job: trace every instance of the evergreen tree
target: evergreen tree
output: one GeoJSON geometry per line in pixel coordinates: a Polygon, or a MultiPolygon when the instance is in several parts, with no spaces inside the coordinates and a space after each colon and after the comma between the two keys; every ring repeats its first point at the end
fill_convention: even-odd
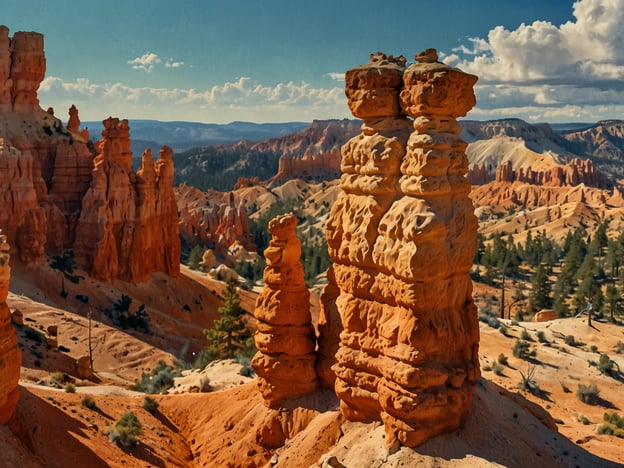
{"type": "Polygon", "coordinates": [[[197,244],[199,245],[194,246],[189,255],[188,264],[190,269],[196,270],[200,269],[201,264],[203,259],[203,256],[206,250],[203,245],[197,244]]]}
{"type": "Polygon", "coordinates": [[[61,291],[60,293],[61,297],[66,298],[68,294],[65,290],[64,285],[65,278],[77,285],[82,277],[73,274],[78,267],[74,257],[74,254],[72,250],[67,250],[61,255],[56,255],[52,257],[52,262],[50,263],[50,267],[59,271],[62,273],[61,291]]]}
{"type": "Polygon", "coordinates": [[[548,270],[543,264],[537,265],[537,267],[533,276],[531,284],[530,303],[530,308],[533,313],[543,309],[549,309],[552,305],[552,300],[550,296],[551,288],[550,282],[548,276],[548,270]]]}
{"type": "Polygon", "coordinates": [[[240,305],[240,298],[238,294],[236,284],[234,280],[230,279],[224,292],[223,306],[218,309],[221,318],[214,321],[213,328],[203,330],[209,345],[209,349],[215,357],[224,358],[233,358],[238,351],[246,351],[251,346],[252,334],[245,324],[243,319],[245,312],[240,305]]]}

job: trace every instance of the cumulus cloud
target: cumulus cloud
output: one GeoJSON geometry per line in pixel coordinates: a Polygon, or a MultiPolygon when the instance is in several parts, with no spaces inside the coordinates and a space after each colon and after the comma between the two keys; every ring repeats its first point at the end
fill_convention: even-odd
{"type": "Polygon", "coordinates": [[[131,87],[121,83],[105,84],[96,84],[85,78],[80,78],[73,82],[66,82],[57,77],[47,77],[42,83],[39,90],[40,103],[45,107],[51,106],[58,110],[69,108],[73,103],[79,107],[81,120],[99,120],[111,115],[129,118],[144,118],[178,120],[191,120],[207,122],[222,123],[238,120],[272,122],[332,118],[342,118],[350,116],[345,100],[342,87],[326,88],[316,88],[305,82],[297,83],[279,83],[273,86],[264,85],[247,76],[204,90],[177,88],[131,87]]]}
{"type": "Polygon", "coordinates": [[[149,52],[139,57],[138,57],[128,61],[127,63],[131,65],[133,69],[140,69],[144,70],[148,73],[151,73],[156,65],[163,61],[157,56],[159,55],[149,52]]]}
{"type": "Polygon", "coordinates": [[[522,24],[512,31],[499,25],[490,31],[487,38],[468,38],[469,44],[453,49],[453,53],[444,57],[444,62],[480,76],[476,90],[479,109],[492,111],[501,107],[515,115],[522,113],[528,108],[534,108],[533,117],[555,118],[561,119],[578,115],[577,108],[586,106],[594,110],[624,106],[624,27],[624,10],[621,0],[578,0],[573,5],[574,20],[558,25],[543,21],[536,21],[531,24],[522,24]],[[560,108],[569,110],[563,113],[557,112],[560,108]]]}

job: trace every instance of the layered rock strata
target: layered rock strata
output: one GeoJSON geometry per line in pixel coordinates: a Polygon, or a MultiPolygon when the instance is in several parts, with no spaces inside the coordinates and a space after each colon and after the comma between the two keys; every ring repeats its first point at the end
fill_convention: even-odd
{"type": "Polygon", "coordinates": [[[272,408],[287,399],[300,397],[316,389],[319,384],[314,367],[316,341],[311,321],[309,292],[305,285],[303,267],[300,260],[301,252],[301,245],[295,231],[297,219],[292,213],[273,218],[269,223],[269,228],[272,238],[264,253],[267,264],[264,274],[265,285],[257,300],[254,313],[257,321],[257,330],[254,337],[258,352],[252,360],[252,365],[258,377],[258,384],[266,405],[272,408]]]}
{"type": "Polygon", "coordinates": [[[9,263],[10,257],[9,247],[6,237],[0,229],[0,425],[5,424],[12,415],[19,397],[19,390],[18,385],[21,362],[21,353],[18,347],[17,340],[12,323],[10,311],[6,303],[9,288],[10,276],[10,267],[9,263]]]}
{"type": "Polygon", "coordinates": [[[162,271],[174,277],[179,274],[180,243],[177,226],[177,207],[173,190],[173,173],[172,150],[164,145],[156,164],[149,149],[143,153],[141,167],[135,175],[131,167],[132,154],[130,150],[129,130],[128,121],[110,118],[104,121],[103,139],[99,143],[91,184],[83,200],[82,208],[76,229],[76,240],[74,246],[77,261],[81,264],[97,279],[111,283],[117,278],[137,282],[146,281],[154,271],[162,271]]]}
{"type": "Polygon", "coordinates": [[[417,63],[405,68],[405,58],[373,54],[370,63],[348,71],[346,75],[346,93],[352,114],[363,120],[362,133],[349,141],[342,149],[342,192],[334,206],[327,227],[328,250],[334,263],[324,299],[321,321],[331,317],[333,304],[325,299],[334,296],[342,327],[337,345],[330,339],[319,339],[319,370],[326,371],[333,346],[337,347],[334,366],[335,390],[341,400],[341,411],[350,420],[381,418],[385,426],[388,445],[397,440],[412,447],[434,435],[457,428],[467,413],[478,372],[478,325],[469,273],[476,242],[477,223],[469,197],[470,185],[464,175],[469,167],[456,118],[466,114],[476,102],[472,88],[477,78],[440,63],[433,49],[416,56],[417,63]]]}
{"type": "Polygon", "coordinates": [[[508,162],[499,166],[496,170],[496,181],[512,183],[516,181],[536,185],[552,187],[575,186],[582,184],[591,187],[605,188],[610,185],[607,178],[603,174],[598,171],[592,161],[588,159],[575,158],[565,165],[558,166],[544,170],[535,170],[530,167],[521,167],[517,169],[513,169],[512,162],[508,162]]]}

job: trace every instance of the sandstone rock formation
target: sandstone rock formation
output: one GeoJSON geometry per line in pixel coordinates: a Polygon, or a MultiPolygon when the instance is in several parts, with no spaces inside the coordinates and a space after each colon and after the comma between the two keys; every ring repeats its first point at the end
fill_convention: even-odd
{"type": "Polygon", "coordinates": [[[21,354],[17,344],[17,339],[12,324],[10,311],[6,303],[9,288],[10,276],[9,260],[10,260],[9,246],[6,241],[6,237],[0,230],[0,425],[5,424],[12,415],[19,397],[18,383],[19,379],[21,362],[21,354]]]}
{"type": "Polygon", "coordinates": [[[170,150],[164,150],[155,165],[150,155],[144,156],[144,168],[135,175],[131,169],[131,157],[128,128],[114,119],[105,120],[104,138],[100,145],[99,165],[94,168],[94,156],[88,146],[88,132],[79,130],[80,122],[75,106],[70,107],[68,129],[52,113],[39,107],[37,91],[44,76],[46,66],[42,34],[18,32],[10,39],[7,27],[0,26],[0,200],[4,207],[0,215],[0,223],[6,230],[8,240],[23,262],[42,262],[46,253],[57,254],[72,248],[80,253],[76,258],[81,266],[99,278],[110,282],[118,278],[139,282],[146,280],[153,271],[164,271],[174,276],[179,270],[179,242],[177,232],[177,208],[173,191],[173,166],[170,150]]]}
{"type": "Polygon", "coordinates": [[[558,187],[567,186],[576,186],[582,184],[592,187],[605,188],[609,186],[608,180],[603,174],[599,173],[591,160],[587,159],[576,158],[564,165],[555,167],[545,170],[534,170],[530,167],[521,167],[516,170],[513,169],[511,161],[501,165],[496,170],[496,181],[501,182],[513,182],[517,181],[535,185],[558,187]]]}
{"type": "Polygon", "coordinates": [[[330,255],[334,263],[323,299],[322,322],[333,322],[331,297],[336,295],[335,304],[343,328],[338,345],[330,339],[319,339],[319,372],[328,368],[327,358],[336,345],[335,390],[341,401],[341,411],[350,420],[381,418],[385,424],[387,444],[398,441],[412,447],[434,435],[458,427],[465,417],[479,372],[478,357],[478,326],[469,273],[475,248],[477,223],[468,194],[471,187],[463,175],[467,172],[466,143],[460,139],[461,130],[455,119],[466,114],[475,103],[472,87],[477,78],[437,62],[435,51],[429,50],[416,57],[422,61],[405,68],[405,58],[373,54],[370,63],[348,71],[346,75],[346,91],[349,107],[355,116],[364,120],[361,134],[351,139],[342,149],[342,193],[334,206],[326,229],[330,255]]]}
{"type": "Polygon", "coordinates": [[[250,230],[247,210],[243,203],[236,201],[232,192],[219,193],[214,191],[207,193],[183,184],[176,188],[178,209],[180,213],[179,220],[179,230],[182,241],[186,246],[191,247],[199,243],[212,250],[214,254],[231,266],[240,260],[246,258],[249,252],[255,252],[256,248],[250,230]]]}
{"type": "Polygon", "coordinates": [[[80,217],[77,223],[74,247],[76,258],[95,278],[111,283],[117,278],[137,282],[146,281],[153,271],[163,271],[173,277],[179,274],[180,244],[177,227],[177,207],[173,190],[173,166],[171,149],[165,146],[161,149],[159,158],[155,164],[149,148],[143,153],[141,167],[136,174],[132,171],[128,121],[111,118],[104,121],[103,139],[99,143],[91,185],[84,197],[80,217]]]}
{"type": "Polygon", "coordinates": [[[264,252],[267,264],[264,274],[265,285],[257,300],[254,313],[257,321],[255,341],[258,352],[252,360],[252,365],[258,377],[258,384],[266,405],[272,408],[287,399],[299,397],[316,389],[319,383],[314,369],[316,344],[309,306],[309,294],[304,281],[304,271],[300,260],[301,252],[301,245],[295,231],[297,219],[292,213],[273,218],[269,223],[269,230],[272,236],[269,247],[264,252]]]}

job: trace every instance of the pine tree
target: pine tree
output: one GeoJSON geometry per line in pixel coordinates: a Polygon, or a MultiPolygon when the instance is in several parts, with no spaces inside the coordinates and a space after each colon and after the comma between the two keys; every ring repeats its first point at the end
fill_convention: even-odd
{"type": "Polygon", "coordinates": [[[213,328],[203,330],[209,345],[209,349],[216,357],[223,358],[233,358],[238,351],[243,351],[247,350],[252,339],[252,334],[245,324],[243,319],[245,312],[240,305],[240,298],[238,294],[236,284],[234,280],[230,279],[224,292],[223,306],[218,309],[221,318],[214,321],[213,328]]]}
{"type": "Polygon", "coordinates": [[[531,283],[532,287],[530,295],[530,309],[534,312],[544,309],[549,309],[552,305],[552,300],[550,296],[551,288],[547,269],[543,264],[537,265],[537,267],[531,283]]]}
{"type": "Polygon", "coordinates": [[[62,273],[62,278],[61,291],[60,293],[61,297],[66,298],[68,294],[65,290],[64,285],[65,278],[74,283],[77,284],[82,277],[73,274],[78,267],[74,257],[74,254],[72,250],[66,250],[61,256],[56,255],[52,257],[52,261],[50,267],[59,271],[62,273]]]}
{"type": "Polygon", "coordinates": [[[194,246],[190,252],[188,262],[189,268],[197,271],[200,267],[201,262],[202,264],[203,255],[206,250],[204,246],[199,244],[194,246]]]}

